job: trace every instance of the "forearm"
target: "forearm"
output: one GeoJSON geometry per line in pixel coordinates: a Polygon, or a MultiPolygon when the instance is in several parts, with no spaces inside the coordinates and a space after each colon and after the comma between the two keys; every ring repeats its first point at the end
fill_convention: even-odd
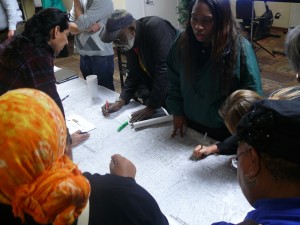
{"type": "Polygon", "coordinates": [[[77,25],[75,24],[77,23],[71,22],[70,23],[70,30],[71,34],[77,34],[82,32],[79,30],[77,25]]]}
{"type": "Polygon", "coordinates": [[[74,12],[75,20],[76,20],[83,14],[80,3],[80,0],[74,0],[74,12]]]}

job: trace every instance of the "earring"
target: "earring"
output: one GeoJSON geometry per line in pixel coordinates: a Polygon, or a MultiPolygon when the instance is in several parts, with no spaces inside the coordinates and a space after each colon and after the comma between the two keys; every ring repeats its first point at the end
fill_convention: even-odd
{"type": "Polygon", "coordinates": [[[257,180],[257,176],[251,178],[251,174],[248,174],[244,176],[244,178],[245,184],[252,188],[256,186],[257,180]]]}

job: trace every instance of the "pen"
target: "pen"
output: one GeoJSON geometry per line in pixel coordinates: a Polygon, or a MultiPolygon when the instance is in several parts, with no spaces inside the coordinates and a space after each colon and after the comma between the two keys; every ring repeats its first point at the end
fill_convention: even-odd
{"type": "Polygon", "coordinates": [[[117,131],[119,132],[123,129],[129,124],[127,120],[126,123],[125,121],[122,125],[118,127],[117,131]]]}
{"type": "Polygon", "coordinates": [[[203,138],[202,143],[201,150],[203,147],[203,146],[205,143],[207,135],[207,132],[206,132],[203,138]]]}
{"type": "Polygon", "coordinates": [[[106,108],[105,106],[106,110],[108,110],[109,106],[109,104],[107,100],[106,101],[106,108]]]}
{"type": "Polygon", "coordinates": [[[68,95],[66,96],[65,97],[60,100],[63,101],[70,96],[68,95]]]}

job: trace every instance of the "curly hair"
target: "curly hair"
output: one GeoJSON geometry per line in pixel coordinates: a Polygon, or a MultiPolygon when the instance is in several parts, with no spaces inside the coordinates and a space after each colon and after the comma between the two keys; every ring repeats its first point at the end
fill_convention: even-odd
{"type": "Polygon", "coordinates": [[[195,0],[190,2],[188,13],[189,17],[188,18],[185,30],[181,36],[179,42],[181,52],[184,54],[185,59],[184,70],[188,76],[192,75],[197,70],[197,66],[199,63],[199,59],[201,52],[202,43],[196,40],[191,24],[191,18],[192,10],[195,4],[202,3],[206,4],[209,8],[213,16],[215,23],[214,33],[212,39],[212,47],[211,58],[214,64],[213,68],[222,68],[222,74],[221,81],[223,93],[229,93],[230,86],[235,63],[237,59],[237,49],[236,44],[239,40],[241,36],[240,27],[233,16],[229,0],[195,0]]]}

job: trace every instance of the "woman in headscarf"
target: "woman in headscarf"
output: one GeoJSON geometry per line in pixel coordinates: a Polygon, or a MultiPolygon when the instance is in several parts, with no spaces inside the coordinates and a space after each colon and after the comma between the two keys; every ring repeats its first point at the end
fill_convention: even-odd
{"type": "Polygon", "coordinates": [[[32,225],[43,224],[66,225],[99,225],[103,224],[108,225],[128,224],[135,225],[150,224],[154,225],[158,224],[165,225],[169,224],[166,217],[162,214],[154,198],[144,189],[135,182],[136,168],[130,161],[119,155],[113,155],[110,165],[111,174],[102,175],[86,173],[82,174],[75,164],[64,154],[66,146],[66,128],[63,114],[54,101],[45,93],[32,89],[16,89],[0,96],[0,127],[2,136],[0,140],[0,224],[15,225],[28,224],[32,225]]]}

